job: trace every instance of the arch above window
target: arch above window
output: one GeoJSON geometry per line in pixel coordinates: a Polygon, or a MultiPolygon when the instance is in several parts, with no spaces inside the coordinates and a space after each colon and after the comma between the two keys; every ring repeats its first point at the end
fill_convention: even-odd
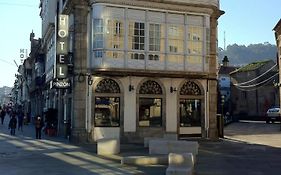
{"type": "Polygon", "coordinates": [[[149,80],[145,82],[140,86],[139,93],[142,94],[163,94],[161,86],[155,81],[151,80],[149,80]]]}
{"type": "Polygon", "coordinates": [[[195,83],[191,81],[188,81],[184,83],[180,90],[180,95],[202,95],[201,92],[200,87],[195,83]]]}
{"type": "Polygon", "coordinates": [[[97,93],[120,93],[120,88],[117,82],[111,79],[104,79],[100,81],[97,85],[95,91],[97,93]]]}

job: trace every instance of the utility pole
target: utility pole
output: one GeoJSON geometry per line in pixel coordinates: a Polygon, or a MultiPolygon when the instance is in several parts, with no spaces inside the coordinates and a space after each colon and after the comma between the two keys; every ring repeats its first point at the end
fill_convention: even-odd
{"type": "Polygon", "coordinates": [[[226,48],[226,32],[224,30],[224,51],[226,48]]]}

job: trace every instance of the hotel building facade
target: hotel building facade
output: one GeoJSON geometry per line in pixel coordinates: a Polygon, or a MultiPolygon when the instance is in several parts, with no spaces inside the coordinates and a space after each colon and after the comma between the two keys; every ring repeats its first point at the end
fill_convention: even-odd
{"type": "Polygon", "coordinates": [[[219,0],[97,0],[61,0],[56,2],[41,1],[42,12],[49,17],[48,11],[54,11],[56,16],[63,14],[68,15],[69,19],[68,56],[72,71],[68,76],[72,86],[66,90],[52,88],[54,68],[51,63],[56,59],[52,43],[56,42],[56,26],[43,24],[42,26],[49,26],[49,30],[43,29],[42,37],[48,47],[46,54],[46,65],[52,65],[45,69],[48,79],[44,95],[54,99],[45,98],[46,104],[50,104],[50,100],[58,102],[52,106],[58,107],[58,122],[63,127],[63,122],[71,119],[71,140],[76,141],[95,141],[101,138],[118,138],[125,142],[142,142],[144,137],[171,137],[176,138],[197,136],[204,138],[217,139],[217,76],[218,67],[217,62],[217,32],[218,18],[224,13],[219,8],[219,0]],[[54,3],[50,7],[58,9],[48,9],[48,3],[54,3]]]}

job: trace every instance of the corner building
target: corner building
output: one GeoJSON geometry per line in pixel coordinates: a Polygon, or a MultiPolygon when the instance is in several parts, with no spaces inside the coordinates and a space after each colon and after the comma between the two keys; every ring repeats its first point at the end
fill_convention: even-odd
{"type": "Polygon", "coordinates": [[[213,0],[107,0],[81,1],[69,0],[63,2],[62,13],[73,15],[73,41],[73,56],[74,74],[72,86],[73,99],[72,124],[72,139],[77,141],[86,139],[94,141],[101,138],[119,138],[124,142],[133,142],[138,143],[143,142],[143,137],[171,137],[176,138],[197,136],[197,137],[217,139],[217,124],[216,120],[217,104],[217,20],[223,13],[219,8],[219,0],[213,0]]]}

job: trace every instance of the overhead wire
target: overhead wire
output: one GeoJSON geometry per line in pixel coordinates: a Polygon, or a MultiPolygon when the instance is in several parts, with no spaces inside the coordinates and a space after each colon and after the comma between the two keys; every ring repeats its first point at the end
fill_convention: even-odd
{"type": "Polygon", "coordinates": [[[12,66],[16,66],[14,64],[10,62],[3,59],[0,59],[0,61],[1,61],[12,66]]]}
{"type": "Polygon", "coordinates": [[[259,89],[263,87],[273,78],[280,73],[278,71],[277,73],[265,80],[256,84],[247,86],[235,86],[236,88],[242,91],[253,91],[259,89]],[[246,88],[254,88],[252,89],[244,89],[246,88]],[[261,85],[262,84],[264,85],[261,85]],[[259,86],[260,85],[262,86],[259,86]]]}
{"type": "Polygon", "coordinates": [[[279,74],[279,72],[277,73],[265,80],[255,84],[244,86],[239,86],[237,87],[243,88],[254,87],[264,83],[265,82],[269,80],[278,74],[279,74]]]}
{"type": "Polygon", "coordinates": [[[262,74],[257,77],[253,79],[242,83],[237,83],[232,85],[238,86],[242,85],[247,84],[256,80],[260,78],[272,70],[273,68],[277,66],[277,64],[274,65],[268,70],[262,74]]]}

